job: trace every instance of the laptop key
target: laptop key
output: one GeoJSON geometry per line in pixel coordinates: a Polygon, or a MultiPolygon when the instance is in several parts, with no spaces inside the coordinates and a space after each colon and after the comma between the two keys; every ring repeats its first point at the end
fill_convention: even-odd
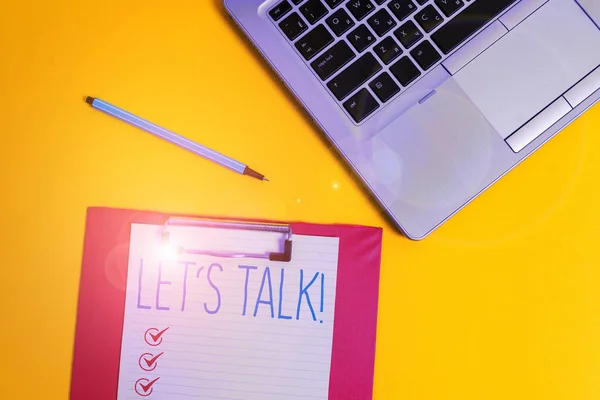
{"type": "Polygon", "coordinates": [[[415,19],[427,34],[433,30],[443,22],[443,19],[436,9],[432,5],[428,5],[416,14],[415,19]]]}
{"type": "Polygon", "coordinates": [[[288,38],[289,40],[293,40],[301,34],[308,29],[306,24],[298,14],[295,12],[289,16],[281,22],[280,21],[279,27],[288,38]]]}
{"type": "Polygon", "coordinates": [[[376,13],[368,19],[368,22],[371,27],[380,37],[384,35],[397,25],[393,18],[386,10],[382,8],[376,13]]]}
{"type": "Polygon", "coordinates": [[[429,41],[425,41],[421,43],[411,51],[411,54],[423,70],[427,70],[432,67],[435,63],[441,59],[440,55],[434,48],[429,41]]]}
{"type": "Polygon", "coordinates": [[[351,28],[355,23],[344,9],[339,9],[329,17],[326,20],[326,22],[333,32],[339,37],[351,28]]]}
{"type": "Polygon", "coordinates": [[[417,8],[414,3],[410,0],[394,0],[388,4],[389,9],[393,12],[396,17],[401,21],[405,19],[417,10],[417,8]]]}
{"type": "Polygon", "coordinates": [[[326,80],[342,67],[356,57],[354,53],[345,41],[342,40],[327,50],[320,56],[311,63],[312,67],[322,80],[326,80]]]}
{"type": "Polygon", "coordinates": [[[295,45],[298,50],[306,60],[310,60],[331,43],[333,42],[334,38],[325,27],[325,26],[321,24],[301,38],[295,45]]]}
{"type": "Polygon", "coordinates": [[[400,91],[400,88],[394,81],[387,72],[384,72],[369,84],[369,86],[383,104],[389,100],[396,94],[400,91]]]}
{"type": "Polygon", "coordinates": [[[363,51],[373,43],[375,42],[375,37],[369,30],[365,25],[361,25],[350,33],[347,38],[359,53],[363,51]]]}
{"type": "Polygon", "coordinates": [[[384,64],[388,65],[403,53],[401,47],[396,43],[392,37],[387,37],[375,46],[373,50],[377,55],[384,63],[384,64]]]}
{"type": "Polygon", "coordinates": [[[297,5],[301,3],[303,0],[292,0],[293,4],[297,5]]]}
{"type": "Polygon", "coordinates": [[[310,0],[301,6],[300,5],[300,10],[309,23],[313,25],[328,13],[327,8],[322,4],[320,0],[310,0]]]}
{"type": "Polygon", "coordinates": [[[350,0],[346,5],[346,6],[354,16],[359,21],[363,19],[376,8],[374,6],[370,0],[350,0]]]}
{"type": "Polygon", "coordinates": [[[288,1],[286,0],[285,0],[280,3],[274,8],[269,11],[269,14],[274,21],[278,21],[280,19],[292,9],[292,7],[288,1]]]}
{"type": "Polygon", "coordinates": [[[375,98],[371,94],[367,89],[362,89],[354,95],[348,100],[344,103],[344,107],[356,122],[359,123],[372,113],[379,108],[379,104],[375,98]]]}
{"type": "Polygon", "coordinates": [[[369,51],[357,60],[346,69],[333,78],[327,85],[336,98],[340,101],[342,100],[381,70],[382,66],[369,51]]]}
{"type": "Polygon", "coordinates": [[[342,4],[344,0],[325,0],[325,1],[330,8],[333,9],[337,7],[341,4],[342,4]]]}
{"type": "Polygon", "coordinates": [[[457,14],[430,37],[444,54],[448,54],[474,34],[477,31],[498,15],[504,10],[518,0],[482,0],[474,2],[457,14]]]}
{"type": "Polygon", "coordinates": [[[412,82],[422,74],[419,70],[409,58],[405,56],[396,63],[390,67],[390,71],[398,80],[402,85],[402,86],[406,86],[412,82]]]}
{"type": "Polygon", "coordinates": [[[435,2],[439,9],[444,13],[446,17],[448,17],[455,13],[457,11],[464,6],[464,4],[463,0],[435,0],[435,2]]]}
{"type": "Polygon", "coordinates": [[[394,32],[394,34],[405,48],[409,48],[422,39],[423,35],[417,27],[412,21],[409,21],[394,32]]]}

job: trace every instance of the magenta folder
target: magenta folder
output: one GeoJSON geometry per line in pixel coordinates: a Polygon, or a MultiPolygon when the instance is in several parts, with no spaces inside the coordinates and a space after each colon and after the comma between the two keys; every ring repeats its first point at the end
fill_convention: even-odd
{"type": "MultiPolygon", "coordinates": [[[[87,216],[78,308],[70,398],[74,400],[108,400],[117,398],[121,344],[124,320],[130,233],[132,224],[163,224],[172,217],[193,218],[207,218],[203,216],[178,215],[120,209],[89,208],[87,216]]],[[[334,237],[339,238],[337,281],[331,364],[329,380],[329,400],[366,400],[372,398],[374,365],[376,344],[376,332],[382,236],[381,228],[343,225],[323,225],[294,222],[288,224],[295,234],[334,237]]],[[[272,221],[251,221],[264,223],[272,221]]]]}

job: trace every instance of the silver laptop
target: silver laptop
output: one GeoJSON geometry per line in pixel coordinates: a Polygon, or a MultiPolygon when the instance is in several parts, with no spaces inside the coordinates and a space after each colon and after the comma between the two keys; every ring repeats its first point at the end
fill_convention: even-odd
{"type": "Polygon", "coordinates": [[[488,187],[584,112],[600,99],[600,0],[224,0],[229,13],[299,101],[401,230],[412,240],[423,239],[488,187]]]}

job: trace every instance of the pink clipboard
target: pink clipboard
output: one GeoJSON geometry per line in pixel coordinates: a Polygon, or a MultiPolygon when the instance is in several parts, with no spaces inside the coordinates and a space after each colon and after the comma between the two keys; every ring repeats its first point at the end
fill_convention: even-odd
{"type": "MultiPolygon", "coordinates": [[[[202,216],[178,215],[120,209],[89,208],[87,216],[76,329],[70,399],[75,400],[105,400],[116,399],[118,382],[121,345],[125,307],[127,272],[131,223],[163,224],[172,217],[195,218],[207,218],[202,216]]],[[[378,298],[382,238],[382,228],[342,225],[319,225],[298,222],[288,224],[295,234],[335,237],[339,237],[339,246],[336,301],[329,392],[329,400],[364,400],[372,398],[375,354],[378,298]]],[[[263,223],[273,221],[252,221],[263,223]]]]}

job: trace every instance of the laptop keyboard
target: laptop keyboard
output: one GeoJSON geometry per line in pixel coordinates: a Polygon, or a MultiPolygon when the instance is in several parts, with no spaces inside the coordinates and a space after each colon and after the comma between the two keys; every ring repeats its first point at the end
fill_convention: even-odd
{"type": "Polygon", "coordinates": [[[299,56],[316,75],[340,104],[354,122],[360,123],[390,102],[440,62],[452,51],[505,9],[520,0],[281,0],[269,12],[270,17],[297,51],[299,56]]]}

